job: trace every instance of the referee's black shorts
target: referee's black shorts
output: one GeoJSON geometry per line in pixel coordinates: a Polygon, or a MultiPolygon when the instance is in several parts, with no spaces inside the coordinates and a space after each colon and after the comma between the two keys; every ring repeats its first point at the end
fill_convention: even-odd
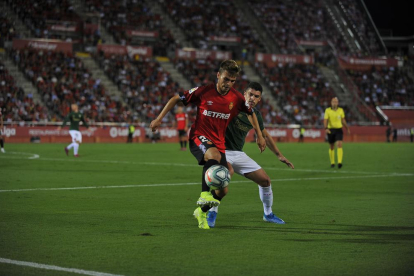
{"type": "Polygon", "coordinates": [[[342,128],[336,129],[331,128],[330,130],[330,134],[328,134],[328,142],[331,144],[335,143],[337,141],[342,141],[343,139],[343,132],[342,128]]]}

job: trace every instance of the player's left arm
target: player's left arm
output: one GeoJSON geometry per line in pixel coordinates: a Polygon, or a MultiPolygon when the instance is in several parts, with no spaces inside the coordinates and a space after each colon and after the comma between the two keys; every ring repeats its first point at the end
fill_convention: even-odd
{"type": "Polygon", "coordinates": [[[278,157],[279,161],[286,164],[289,168],[294,169],[294,165],[285,157],[284,156],[278,148],[275,142],[271,136],[267,131],[266,129],[262,129],[264,130],[262,131],[266,141],[266,143],[269,149],[278,157]]]}
{"type": "Polygon", "coordinates": [[[89,126],[86,121],[83,114],[82,113],[81,121],[82,121],[84,126],[88,129],[89,129],[89,126]]]}
{"type": "Polygon", "coordinates": [[[347,127],[346,128],[349,135],[350,133],[350,129],[346,122],[345,118],[343,118],[341,119],[343,126],[347,127]]]}
{"type": "Polygon", "coordinates": [[[261,152],[262,152],[265,150],[266,146],[266,141],[264,138],[258,122],[256,114],[254,112],[251,114],[246,113],[249,120],[255,130],[257,137],[257,143],[261,152]]]}
{"type": "Polygon", "coordinates": [[[187,133],[189,124],[188,114],[186,114],[185,117],[185,127],[184,129],[187,133]]]}
{"type": "Polygon", "coordinates": [[[346,122],[345,117],[344,111],[342,109],[341,119],[342,125],[346,127],[348,134],[350,134],[350,130],[346,122]]]}

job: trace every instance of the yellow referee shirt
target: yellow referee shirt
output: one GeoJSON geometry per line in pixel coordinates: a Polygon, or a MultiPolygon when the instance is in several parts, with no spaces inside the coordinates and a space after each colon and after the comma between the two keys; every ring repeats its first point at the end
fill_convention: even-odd
{"type": "Polygon", "coordinates": [[[328,121],[328,128],[331,129],[339,129],[343,127],[342,124],[342,118],[345,118],[344,112],[342,108],[338,107],[337,110],[334,110],[330,107],[325,110],[324,119],[327,119],[328,121]]]}

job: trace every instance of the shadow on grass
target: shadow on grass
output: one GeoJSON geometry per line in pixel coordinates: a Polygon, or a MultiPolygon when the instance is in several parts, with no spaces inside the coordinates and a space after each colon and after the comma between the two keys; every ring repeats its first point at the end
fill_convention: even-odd
{"type": "Polygon", "coordinates": [[[305,242],[324,242],[328,241],[344,243],[358,243],[385,244],[398,243],[402,241],[414,241],[414,227],[402,226],[371,226],[355,225],[333,224],[315,224],[314,227],[293,227],[285,225],[271,225],[269,224],[265,226],[233,226],[225,225],[221,226],[217,225],[218,229],[238,230],[251,231],[256,231],[289,234],[302,234],[304,238],[293,238],[285,235],[277,238],[281,240],[305,242]]]}

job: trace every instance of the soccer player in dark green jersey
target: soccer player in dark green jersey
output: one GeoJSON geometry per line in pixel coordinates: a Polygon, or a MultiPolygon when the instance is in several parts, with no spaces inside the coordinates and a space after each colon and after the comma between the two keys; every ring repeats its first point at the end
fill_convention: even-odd
{"type": "MultiPolygon", "coordinates": [[[[285,222],[273,214],[272,208],[273,202],[273,195],[270,178],[264,170],[256,162],[243,152],[243,148],[247,134],[253,128],[245,113],[241,112],[230,123],[226,131],[225,141],[226,151],[226,157],[231,175],[235,172],[253,181],[258,184],[260,198],[263,203],[264,211],[263,220],[270,223],[284,224],[285,222]]],[[[254,108],[261,100],[263,88],[258,82],[251,82],[245,90],[244,95],[246,100],[254,110],[261,130],[266,141],[267,147],[276,155],[278,159],[292,169],[294,169],[294,165],[282,154],[269,134],[263,125],[263,119],[259,111],[254,108]]],[[[214,228],[218,210],[218,206],[210,209],[207,217],[208,226],[214,228]]]]}
{"type": "Polygon", "coordinates": [[[79,112],[78,105],[76,104],[72,104],[71,107],[72,112],[69,113],[65,118],[63,122],[61,127],[58,128],[60,129],[65,126],[68,121],[70,122],[70,128],[69,132],[72,138],[72,143],[66,147],[65,148],[66,155],[68,155],[70,149],[74,147],[74,155],[75,157],[79,157],[78,153],[79,147],[79,145],[82,141],[82,135],[80,131],[79,130],[79,125],[81,121],[85,127],[89,128],[89,127],[84,118],[83,114],[79,112]]]}

